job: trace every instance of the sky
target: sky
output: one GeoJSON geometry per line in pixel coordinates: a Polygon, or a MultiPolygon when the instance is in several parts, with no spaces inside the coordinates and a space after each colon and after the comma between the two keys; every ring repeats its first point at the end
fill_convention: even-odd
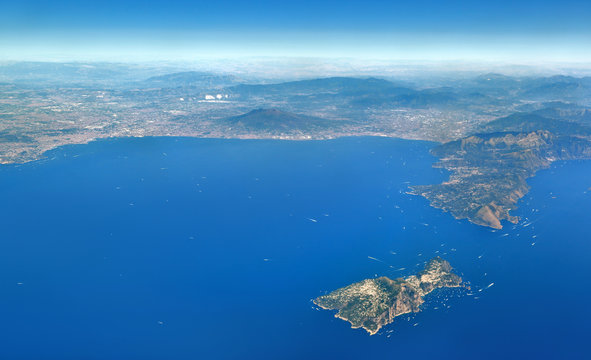
{"type": "Polygon", "coordinates": [[[269,1],[202,0],[136,1],[111,0],[91,1],[0,0],[0,59],[5,60],[187,60],[199,58],[234,58],[260,56],[312,57],[411,60],[453,60],[591,62],[591,1],[573,0],[552,1],[542,0],[520,0],[470,1],[450,0],[362,1],[331,0],[269,1]]]}

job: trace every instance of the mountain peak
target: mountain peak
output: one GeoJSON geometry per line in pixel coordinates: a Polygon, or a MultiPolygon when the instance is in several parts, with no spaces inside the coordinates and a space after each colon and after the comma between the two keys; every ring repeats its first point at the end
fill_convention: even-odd
{"type": "Polygon", "coordinates": [[[324,119],[316,117],[288,112],[275,108],[257,108],[247,113],[225,119],[225,122],[234,127],[243,127],[247,129],[255,129],[273,131],[288,132],[292,130],[312,130],[321,127],[334,126],[336,125],[334,121],[324,119]]]}

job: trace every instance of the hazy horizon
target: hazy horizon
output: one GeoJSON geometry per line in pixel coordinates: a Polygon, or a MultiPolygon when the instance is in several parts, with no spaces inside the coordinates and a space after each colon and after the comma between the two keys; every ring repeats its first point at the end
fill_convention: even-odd
{"type": "Polygon", "coordinates": [[[405,81],[417,81],[439,85],[449,80],[474,77],[490,73],[516,77],[540,77],[558,75],[580,77],[591,76],[591,64],[572,62],[523,62],[519,63],[506,61],[426,60],[361,59],[347,58],[292,57],[260,57],[224,58],[197,58],[190,60],[158,60],[134,61],[130,59],[117,61],[72,59],[0,60],[0,66],[3,70],[0,74],[0,81],[12,81],[23,77],[40,76],[51,76],[55,68],[45,68],[41,64],[57,64],[98,70],[107,66],[117,70],[120,75],[132,80],[138,80],[152,76],[189,71],[237,75],[244,81],[265,82],[276,82],[338,76],[355,77],[375,77],[405,81]]]}

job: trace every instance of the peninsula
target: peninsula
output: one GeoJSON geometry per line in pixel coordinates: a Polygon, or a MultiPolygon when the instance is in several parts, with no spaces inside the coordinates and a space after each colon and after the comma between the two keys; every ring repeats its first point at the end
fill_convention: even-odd
{"type": "Polygon", "coordinates": [[[542,117],[536,114],[518,114],[488,123],[484,130],[488,132],[473,135],[437,146],[430,152],[441,160],[433,166],[447,170],[451,173],[448,180],[440,184],[412,186],[412,193],[423,196],[429,200],[432,206],[450,212],[456,219],[467,219],[472,223],[501,230],[503,219],[516,224],[520,218],[509,213],[516,208],[517,203],[529,190],[527,179],[534,176],[537,171],[547,168],[555,161],[591,159],[591,128],[576,122],[542,117]]]}

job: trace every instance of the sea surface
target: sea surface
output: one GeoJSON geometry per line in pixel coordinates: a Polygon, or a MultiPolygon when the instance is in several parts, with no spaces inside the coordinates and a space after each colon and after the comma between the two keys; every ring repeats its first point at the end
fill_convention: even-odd
{"type": "Polygon", "coordinates": [[[429,206],[425,199],[407,194],[409,184],[429,184],[446,180],[446,172],[430,167],[435,160],[428,152],[434,143],[378,138],[352,138],[307,142],[170,138],[107,139],[86,145],[67,146],[48,153],[46,159],[21,165],[0,165],[0,359],[405,359],[541,359],[590,358],[591,314],[591,162],[562,162],[530,179],[531,190],[514,213],[522,217],[522,224],[495,231],[462,221],[429,206]],[[416,273],[433,256],[444,257],[471,286],[471,290],[443,289],[429,295],[421,313],[400,317],[373,336],[334,317],[334,312],[318,309],[310,299],[351,283],[376,276],[400,277],[416,273]]]}

